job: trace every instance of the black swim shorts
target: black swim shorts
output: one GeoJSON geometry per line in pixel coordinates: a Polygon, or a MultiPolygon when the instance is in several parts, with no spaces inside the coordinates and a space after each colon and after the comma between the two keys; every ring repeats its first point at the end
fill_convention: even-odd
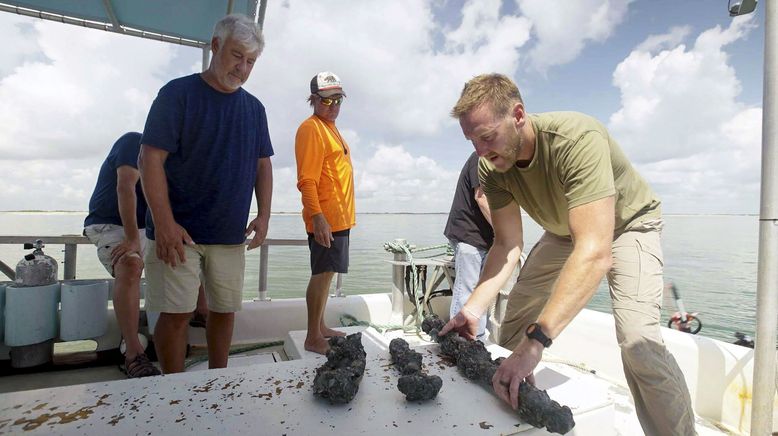
{"type": "Polygon", "coordinates": [[[349,237],[350,229],[344,230],[332,233],[334,240],[329,248],[320,245],[314,238],[313,233],[308,233],[308,243],[311,255],[310,259],[312,275],[328,272],[347,273],[349,264],[349,237]]]}

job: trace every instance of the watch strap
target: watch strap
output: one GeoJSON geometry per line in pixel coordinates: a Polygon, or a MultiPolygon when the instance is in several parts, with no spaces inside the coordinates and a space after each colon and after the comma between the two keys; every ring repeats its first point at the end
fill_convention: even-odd
{"type": "Polygon", "coordinates": [[[542,344],[546,349],[551,345],[553,341],[543,332],[541,326],[536,322],[529,325],[526,331],[527,337],[535,340],[542,344]]]}

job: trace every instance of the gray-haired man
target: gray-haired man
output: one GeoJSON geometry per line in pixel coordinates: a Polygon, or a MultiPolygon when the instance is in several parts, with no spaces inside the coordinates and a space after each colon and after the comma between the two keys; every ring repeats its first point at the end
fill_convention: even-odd
{"type": "Polygon", "coordinates": [[[149,244],[146,256],[146,272],[149,285],[147,308],[161,312],[154,336],[163,373],[183,372],[187,323],[196,304],[198,286],[203,275],[209,309],[206,331],[210,368],[226,367],[234,323],[234,312],[241,308],[245,260],[244,240],[247,234],[256,233],[247,248],[252,249],[262,244],[267,233],[272,191],[272,149],[264,106],[257,99],[242,88],[264,46],[263,38],[255,23],[243,15],[235,14],[225,17],[216,24],[211,44],[213,56],[208,69],[202,73],[175,79],[161,89],[150,110],[143,135],[140,160],[141,178],[154,225],[146,228],[149,244]],[[257,194],[258,216],[246,226],[253,191],[257,194]]]}

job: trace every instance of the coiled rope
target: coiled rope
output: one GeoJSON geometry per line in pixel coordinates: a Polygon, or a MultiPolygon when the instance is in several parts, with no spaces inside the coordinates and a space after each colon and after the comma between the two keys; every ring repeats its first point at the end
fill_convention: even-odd
{"type": "MultiPolygon", "coordinates": [[[[408,284],[409,299],[414,308],[415,318],[415,324],[401,327],[406,331],[418,331],[423,321],[423,311],[417,296],[424,292],[421,288],[421,279],[414,257],[414,253],[435,250],[445,249],[445,254],[453,255],[453,248],[448,244],[442,244],[425,247],[418,247],[412,246],[404,240],[396,240],[393,242],[385,242],[384,247],[385,251],[395,254],[402,254],[409,265],[411,272],[411,278],[408,284]]],[[[439,256],[444,253],[436,253],[426,257],[418,257],[421,258],[427,258],[439,256]]]]}

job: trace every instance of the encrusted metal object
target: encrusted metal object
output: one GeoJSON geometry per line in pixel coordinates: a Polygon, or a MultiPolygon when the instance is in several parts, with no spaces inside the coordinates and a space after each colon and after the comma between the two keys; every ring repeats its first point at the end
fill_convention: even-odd
{"type": "Polygon", "coordinates": [[[399,338],[395,338],[390,343],[389,349],[392,360],[394,364],[402,374],[398,381],[397,387],[406,397],[406,401],[419,401],[428,400],[436,397],[442,386],[442,380],[439,376],[433,375],[427,375],[422,372],[422,355],[415,351],[411,350],[407,342],[403,339],[399,338]]]}
{"type": "MultiPolygon", "coordinates": [[[[492,360],[491,355],[481,341],[470,341],[460,337],[458,333],[451,331],[443,337],[437,334],[446,324],[434,314],[425,318],[422,325],[423,331],[431,336],[440,345],[442,352],[455,360],[458,368],[466,377],[488,387],[492,387],[492,379],[502,359],[492,360]]],[[[545,427],[549,432],[564,434],[570,431],[575,425],[572,413],[569,407],[561,405],[549,397],[546,391],[538,389],[532,384],[522,381],[519,387],[519,403],[518,414],[521,420],[539,428],[545,427]]]]}
{"type": "Polygon", "coordinates": [[[327,361],[320,367],[316,369],[316,375],[314,379],[313,390],[315,395],[328,399],[332,403],[348,403],[354,398],[358,391],[366,366],[366,354],[361,341],[362,333],[355,333],[345,337],[336,336],[329,339],[330,349],[327,353],[327,361]]]}

